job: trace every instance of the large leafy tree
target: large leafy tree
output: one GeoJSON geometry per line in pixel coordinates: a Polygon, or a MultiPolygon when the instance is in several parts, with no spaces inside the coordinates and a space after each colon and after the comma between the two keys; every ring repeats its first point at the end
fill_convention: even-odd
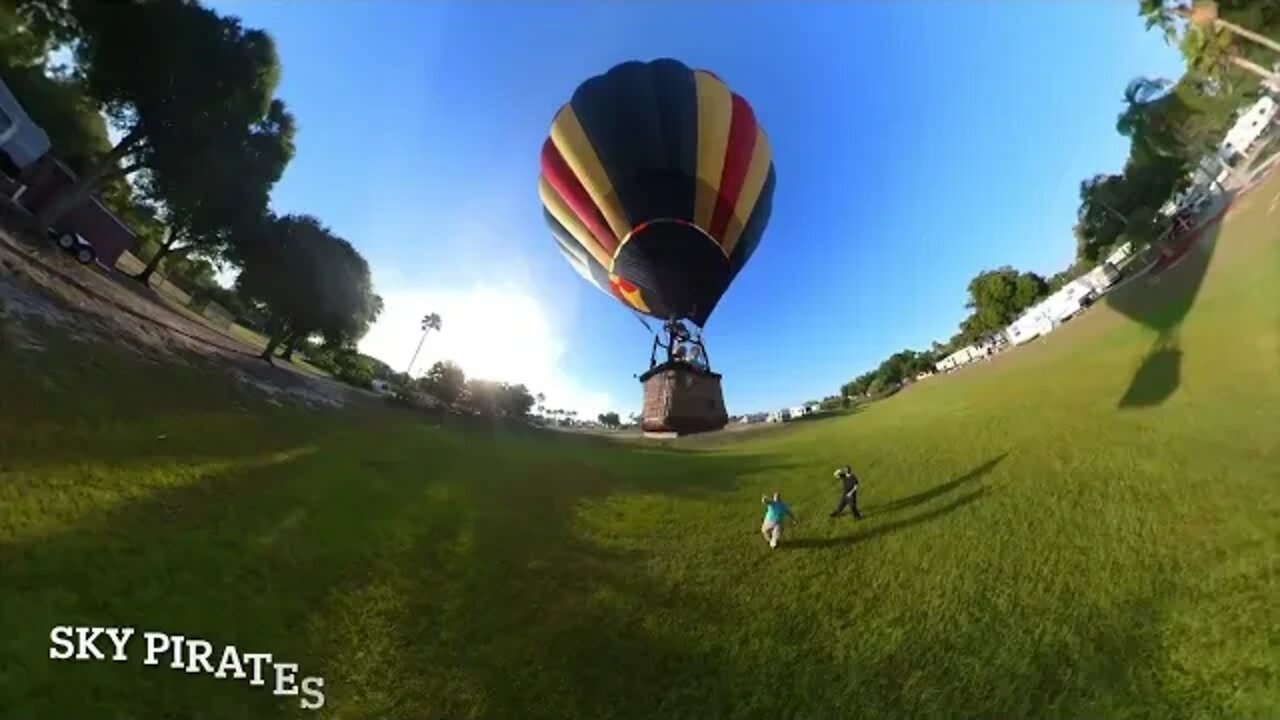
{"type": "Polygon", "coordinates": [[[1099,175],[1083,182],[1080,189],[1081,201],[1074,230],[1077,241],[1077,260],[1082,263],[1095,264],[1113,247],[1130,241],[1139,247],[1154,240],[1160,235],[1166,221],[1160,211],[1162,206],[1186,187],[1192,165],[1179,156],[1154,152],[1146,146],[1135,145],[1131,150],[1131,156],[1120,174],[1099,175]]]}
{"type": "Polygon", "coordinates": [[[339,237],[312,216],[290,216],[264,220],[254,243],[241,248],[243,269],[237,279],[237,288],[240,293],[265,307],[269,318],[268,329],[271,337],[261,357],[269,361],[278,346],[294,337],[305,338],[318,333],[335,345],[350,345],[364,335],[382,310],[382,300],[374,293],[368,264],[349,242],[339,237]]]}
{"type": "Polygon", "coordinates": [[[236,18],[223,17],[195,3],[173,0],[145,2],[100,3],[92,0],[74,0],[63,6],[48,1],[41,6],[66,8],[65,24],[75,26],[76,70],[89,96],[122,133],[120,139],[84,170],[77,182],[40,210],[39,220],[49,225],[105,179],[145,170],[153,174],[166,204],[179,201],[174,189],[195,178],[215,148],[231,149],[253,127],[267,119],[280,72],[273,41],[262,31],[244,29],[236,18]]]}
{"type": "Polygon", "coordinates": [[[0,57],[13,66],[33,67],[42,65],[50,51],[73,36],[65,6],[54,0],[27,0],[20,2],[13,0],[0,0],[0,57]]]}
{"type": "Polygon", "coordinates": [[[1247,98],[1238,91],[1229,91],[1219,82],[1199,75],[1187,74],[1177,82],[1140,77],[1130,83],[1124,94],[1125,107],[1117,121],[1117,131],[1132,140],[1132,156],[1144,153],[1179,159],[1190,166],[1213,150],[1232,121],[1234,112],[1247,98]]]}
{"type": "Polygon", "coordinates": [[[434,363],[423,376],[417,381],[419,386],[423,391],[448,404],[452,404],[462,398],[467,386],[467,379],[462,368],[450,361],[445,360],[434,363]]]}
{"type": "Polygon", "coordinates": [[[968,286],[969,298],[967,306],[973,311],[961,329],[973,339],[999,331],[1016,319],[1019,314],[1034,304],[1047,294],[1048,284],[1044,278],[1032,272],[1020,272],[1010,267],[1005,267],[995,270],[983,271],[973,278],[968,286]]]}
{"type": "Polygon", "coordinates": [[[166,209],[167,235],[137,279],[146,283],[165,257],[193,252],[212,258],[237,258],[240,253],[233,243],[252,241],[254,229],[266,212],[270,192],[294,154],[295,121],[280,100],[273,100],[265,117],[238,134],[230,133],[197,149],[198,157],[174,158],[171,166],[163,156],[152,172],[147,173],[141,185],[148,198],[166,209]]]}
{"type": "Polygon", "coordinates": [[[1133,211],[1131,184],[1124,174],[1099,174],[1081,183],[1080,190],[1081,204],[1077,213],[1077,221],[1074,231],[1077,241],[1077,258],[1095,261],[1108,249],[1116,244],[1128,225],[1128,215],[1133,211]]]}

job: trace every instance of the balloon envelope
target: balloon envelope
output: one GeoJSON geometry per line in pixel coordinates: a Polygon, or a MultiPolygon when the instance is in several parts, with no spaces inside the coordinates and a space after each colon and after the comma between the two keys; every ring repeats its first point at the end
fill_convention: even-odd
{"type": "Polygon", "coordinates": [[[729,286],[758,246],[770,216],[775,176],[769,144],[749,104],[708,71],[692,70],[676,60],[664,59],[647,62],[626,62],[584,82],[556,115],[542,150],[539,189],[547,223],[567,260],[588,281],[636,311],[663,319],[687,319],[702,327],[729,286]]]}

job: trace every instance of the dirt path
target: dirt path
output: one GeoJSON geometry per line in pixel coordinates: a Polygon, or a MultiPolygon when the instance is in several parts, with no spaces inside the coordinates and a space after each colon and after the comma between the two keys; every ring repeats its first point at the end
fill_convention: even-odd
{"type": "Polygon", "coordinates": [[[271,366],[257,358],[255,349],[174,309],[151,289],[142,286],[117,271],[98,266],[82,266],[49,244],[32,244],[20,239],[12,227],[0,227],[0,340],[30,352],[45,351],[40,339],[42,327],[56,326],[78,341],[113,342],[130,348],[153,361],[190,363],[194,359],[211,362],[275,402],[287,401],[306,405],[334,407],[376,401],[376,396],[326,378],[313,376],[285,363],[271,366]]]}

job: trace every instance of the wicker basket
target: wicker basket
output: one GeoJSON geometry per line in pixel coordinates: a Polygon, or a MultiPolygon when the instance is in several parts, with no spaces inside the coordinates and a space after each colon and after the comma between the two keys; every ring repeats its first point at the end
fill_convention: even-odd
{"type": "Polygon", "coordinates": [[[688,434],[721,429],[727,425],[728,419],[723,397],[720,375],[682,362],[669,362],[654,367],[639,378],[644,388],[642,428],[647,433],[665,433],[688,434]]]}

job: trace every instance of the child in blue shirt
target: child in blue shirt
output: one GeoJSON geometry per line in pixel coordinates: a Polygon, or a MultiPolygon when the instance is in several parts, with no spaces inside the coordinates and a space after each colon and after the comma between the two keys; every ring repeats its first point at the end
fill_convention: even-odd
{"type": "Polygon", "coordinates": [[[771,497],[762,495],[762,502],[765,506],[765,514],[761,528],[761,532],[764,538],[769,544],[771,548],[776,548],[780,540],[783,528],[783,522],[788,518],[797,523],[798,519],[787,505],[782,500],[779,492],[775,492],[771,497]]]}

